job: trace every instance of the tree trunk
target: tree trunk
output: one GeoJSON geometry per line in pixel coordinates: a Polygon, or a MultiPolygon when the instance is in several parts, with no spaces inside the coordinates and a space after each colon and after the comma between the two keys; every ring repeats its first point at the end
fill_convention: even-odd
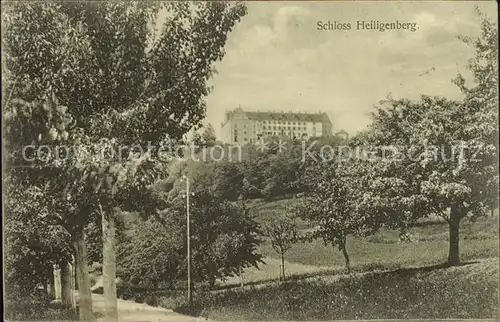
{"type": "Polygon", "coordinates": [[[56,303],[61,301],[61,271],[59,265],[55,265],[54,268],[54,288],[55,292],[54,293],[56,303]]]}
{"type": "Polygon", "coordinates": [[[117,303],[116,274],[116,260],[115,237],[115,230],[114,211],[110,210],[104,211],[101,208],[102,218],[103,253],[103,286],[105,310],[105,317],[106,321],[118,322],[117,303]]]}
{"type": "Polygon", "coordinates": [[[243,287],[244,287],[244,282],[242,268],[240,267],[237,269],[239,270],[240,286],[243,287]]]}
{"type": "Polygon", "coordinates": [[[215,287],[216,280],[215,276],[210,275],[208,278],[209,288],[211,290],[213,290],[215,287]]]}
{"type": "Polygon", "coordinates": [[[54,274],[54,270],[52,266],[51,267],[51,271],[49,274],[49,279],[47,285],[48,294],[51,298],[55,298],[55,287],[54,278],[55,280],[54,274]]]}
{"type": "Polygon", "coordinates": [[[460,264],[459,247],[459,234],[460,214],[455,206],[451,208],[450,218],[448,222],[449,224],[449,248],[448,261],[448,265],[453,266],[460,264]]]}
{"type": "Polygon", "coordinates": [[[77,288],[76,287],[77,282],[76,281],[76,268],[75,257],[73,254],[72,258],[71,267],[71,287],[73,291],[72,302],[72,307],[75,312],[77,307],[76,304],[76,297],[74,296],[74,292],[75,292],[77,288]]]}
{"type": "Polygon", "coordinates": [[[86,320],[84,321],[94,320],[92,309],[92,302],[90,286],[90,281],[87,262],[87,253],[85,243],[85,235],[84,235],[83,226],[75,228],[73,239],[73,242],[75,250],[76,272],[79,295],[79,316],[80,320],[86,320]]]}
{"type": "Polygon", "coordinates": [[[62,306],[68,308],[72,306],[72,300],[73,294],[72,285],[71,278],[72,280],[71,268],[68,262],[62,262],[60,263],[61,273],[61,302],[62,306]]]}
{"type": "Polygon", "coordinates": [[[281,256],[281,265],[282,273],[281,271],[282,275],[282,280],[285,281],[285,266],[284,257],[284,253],[282,253],[281,256]]]}
{"type": "Polygon", "coordinates": [[[345,267],[348,274],[350,273],[350,261],[348,253],[346,247],[346,237],[344,237],[339,245],[345,260],[345,267]]]}

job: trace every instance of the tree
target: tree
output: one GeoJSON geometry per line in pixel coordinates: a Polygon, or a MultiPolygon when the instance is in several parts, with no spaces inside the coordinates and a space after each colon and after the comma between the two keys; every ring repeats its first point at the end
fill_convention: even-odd
{"type": "MultiPolygon", "coordinates": [[[[478,15],[482,18],[481,27],[482,35],[477,38],[460,37],[465,43],[475,48],[475,57],[469,61],[468,69],[472,72],[474,83],[472,86],[468,87],[463,76],[459,74],[454,81],[461,90],[465,96],[464,103],[466,107],[470,112],[469,119],[467,120],[481,125],[480,130],[476,135],[481,138],[484,144],[493,149],[496,153],[489,154],[490,158],[485,160],[487,162],[492,161],[487,166],[489,171],[495,170],[498,175],[498,59],[498,25],[486,17],[477,9],[478,15]]],[[[489,198],[486,202],[492,210],[498,207],[498,176],[492,176],[486,182],[489,198]]]]}
{"type": "MultiPolygon", "coordinates": [[[[209,193],[200,191],[191,198],[192,202],[190,208],[191,230],[192,277],[195,282],[208,284],[213,287],[217,278],[221,279],[237,274],[240,268],[257,265],[261,260],[261,255],[256,253],[256,248],[260,243],[258,225],[245,207],[214,196],[209,193]]],[[[159,215],[140,222],[134,227],[135,232],[121,247],[123,255],[120,260],[121,272],[126,279],[135,284],[152,287],[156,287],[185,279],[187,275],[186,268],[186,203],[181,197],[173,200],[170,207],[160,211],[159,215]]]]}
{"type": "Polygon", "coordinates": [[[465,95],[464,101],[451,101],[441,97],[422,96],[419,101],[388,99],[377,108],[373,115],[374,122],[365,138],[365,144],[379,147],[375,154],[384,162],[379,162],[376,168],[379,177],[371,183],[368,195],[378,212],[385,213],[386,219],[400,227],[433,213],[443,217],[449,226],[449,240],[448,265],[456,265],[460,263],[459,248],[459,232],[460,222],[467,217],[473,220],[498,206],[498,62],[497,29],[488,19],[483,17],[481,37],[474,39],[464,38],[465,42],[474,45],[476,54],[469,64],[473,77],[474,85],[470,88],[465,85],[465,80],[460,74],[455,81],[465,95]]]}
{"type": "MultiPolygon", "coordinates": [[[[493,192],[498,182],[498,175],[493,162],[497,159],[496,149],[493,144],[485,140],[480,127],[490,126],[471,117],[471,110],[463,103],[449,101],[443,98],[423,97],[418,103],[405,100],[389,100],[383,109],[379,109],[374,119],[374,140],[386,146],[398,144],[398,152],[405,160],[401,162],[392,157],[384,159],[384,165],[378,168],[379,178],[371,185],[377,188],[373,195],[379,200],[381,207],[396,209],[406,216],[410,222],[433,213],[441,216],[449,223],[449,249],[448,264],[453,265],[459,264],[459,226],[462,219],[469,215],[473,218],[485,214],[485,209],[491,206],[496,198],[493,192]],[[397,197],[391,199],[390,195],[399,192],[397,197]],[[464,123],[464,119],[472,121],[464,123]]],[[[389,218],[395,221],[394,212],[389,218]]]]}
{"type": "MultiPolygon", "coordinates": [[[[38,306],[36,302],[48,298],[37,296],[36,290],[39,285],[43,285],[46,291],[52,292],[47,289],[47,284],[53,284],[54,279],[53,270],[54,265],[63,265],[71,260],[71,243],[69,234],[61,227],[50,221],[49,210],[46,206],[44,193],[36,187],[25,185],[22,189],[17,185],[11,185],[7,177],[5,193],[4,215],[5,251],[5,267],[6,313],[9,319],[21,319],[32,318],[28,316],[16,316],[26,312],[26,308],[19,304],[25,304],[33,307],[33,310],[43,310],[44,308],[38,306]]],[[[63,293],[63,303],[68,303],[68,294],[63,293]]],[[[63,289],[68,285],[63,284],[63,289]]],[[[51,292],[48,296],[54,296],[51,292]]],[[[41,305],[47,305],[42,301],[41,305]]]]}
{"type": "Polygon", "coordinates": [[[241,168],[239,163],[228,161],[219,161],[214,163],[214,172],[213,191],[215,195],[222,198],[227,200],[236,201],[242,192],[243,184],[243,175],[241,172],[241,168]]]}
{"type": "MultiPolygon", "coordinates": [[[[343,156],[339,154],[339,150],[332,149],[327,153],[320,149],[313,152],[304,167],[304,174],[302,178],[307,189],[303,203],[298,205],[295,210],[298,216],[316,225],[314,230],[306,234],[303,238],[309,241],[320,238],[324,241],[325,245],[330,244],[341,251],[345,259],[346,272],[350,272],[350,261],[347,249],[347,235],[368,235],[374,233],[382,225],[383,221],[380,217],[380,212],[367,211],[364,188],[373,177],[370,173],[370,167],[364,160],[355,158],[343,161],[343,156]]],[[[355,147],[353,142],[351,149],[355,147]]]]}
{"type": "Polygon", "coordinates": [[[203,130],[201,134],[201,140],[200,145],[203,146],[208,147],[212,147],[214,146],[216,142],[216,138],[215,131],[212,125],[210,123],[203,127],[203,130]]]}
{"type": "MultiPolygon", "coordinates": [[[[54,140],[64,139],[77,146],[89,146],[87,158],[75,155],[61,168],[62,181],[66,183],[80,182],[82,186],[94,188],[95,196],[90,203],[75,209],[71,226],[79,268],[79,283],[87,284],[83,262],[86,255],[83,230],[91,210],[101,209],[103,228],[106,313],[109,318],[116,319],[116,299],[114,251],[114,217],[123,200],[130,200],[131,196],[123,198],[126,192],[136,192],[149,183],[134,177],[148,168],[148,162],[133,160],[132,144],[157,151],[166,138],[172,141],[178,140],[194,126],[198,126],[206,112],[203,97],[210,91],[206,83],[214,72],[212,64],[223,57],[226,36],[233,26],[246,12],[245,6],[220,2],[200,3],[168,3],[162,4],[129,2],[127,3],[12,3],[12,16],[7,25],[7,46],[6,65],[10,75],[8,85],[17,103],[27,102],[27,113],[18,113],[20,106],[6,104],[10,129],[7,134],[12,138],[17,137],[20,144],[7,146],[12,153],[18,153],[23,146],[37,141],[38,137],[54,140]],[[156,24],[159,10],[165,10],[170,13],[158,32],[149,26],[156,24]],[[95,159],[108,147],[120,149],[120,157],[95,159]],[[51,100],[51,104],[35,103],[43,93],[51,100]],[[67,118],[73,121],[71,128],[67,127],[67,118]],[[31,25],[29,32],[24,26],[31,25]]],[[[81,319],[91,319],[91,303],[87,285],[79,285],[81,319]]],[[[76,196],[78,192],[65,190],[59,194],[64,198],[69,193],[76,196]]]]}
{"type": "Polygon", "coordinates": [[[120,241],[117,248],[118,270],[119,276],[125,281],[140,287],[151,288],[155,288],[172,286],[172,282],[179,279],[179,273],[186,269],[180,265],[185,255],[182,252],[184,242],[180,231],[168,229],[157,220],[152,217],[142,220],[140,218],[130,226],[131,233],[120,241]]]}
{"type": "Polygon", "coordinates": [[[280,255],[281,259],[281,278],[284,282],[285,278],[285,260],[284,258],[285,254],[292,246],[297,240],[298,236],[298,229],[295,220],[291,218],[287,217],[282,217],[278,214],[276,214],[275,219],[266,225],[264,227],[264,235],[270,239],[271,245],[276,252],[280,255]]]}

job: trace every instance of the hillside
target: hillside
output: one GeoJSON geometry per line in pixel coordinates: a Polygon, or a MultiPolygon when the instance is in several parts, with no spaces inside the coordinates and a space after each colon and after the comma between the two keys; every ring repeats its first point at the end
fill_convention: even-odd
{"type": "MultiPolygon", "coordinates": [[[[236,276],[217,282],[218,290],[209,292],[198,290],[195,296],[195,304],[190,310],[186,310],[184,293],[136,295],[135,300],[141,302],[147,297],[151,303],[180,312],[212,319],[233,321],[237,320],[366,319],[393,318],[495,318],[498,295],[498,237],[499,218],[498,211],[492,216],[480,218],[475,222],[464,220],[461,225],[461,236],[460,251],[462,260],[468,265],[447,268],[442,265],[446,260],[448,249],[448,225],[435,217],[422,220],[409,230],[411,241],[400,242],[398,231],[382,229],[374,235],[366,237],[349,237],[347,249],[351,258],[352,274],[345,275],[343,256],[339,251],[320,241],[294,244],[285,256],[286,283],[278,283],[281,262],[267,240],[257,249],[265,256],[265,263],[256,268],[247,268],[242,275],[244,287],[240,287],[241,279],[236,276]]],[[[270,201],[256,199],[247,201],[247,205],[260,224],[265,224],[277,216],[284,215],[288,206],[300,203],[302,198],[284,198],[270,201]]],[[[300,230],[312,229],[313,224],[298,220],[300,230]]]]}
{"type": "Polygon", "coordinates": [[[434,266],[408,268],[386,272],[361,273],[334,277],[330,276],[270,285],[266,287],[243,289],[236,289],[216,294],[206,298],[198,298],[198,305],[203,307],[202,315],[210,319],[231,321],[244,320],[323,320],[386,319],[491,318],[498,319],[498,257],[457,267],[445,268],[434,266]]]}

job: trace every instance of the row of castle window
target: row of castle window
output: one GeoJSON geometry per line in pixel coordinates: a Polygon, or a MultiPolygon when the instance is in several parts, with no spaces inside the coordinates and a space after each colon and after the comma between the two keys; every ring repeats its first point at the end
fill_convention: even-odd
{"type": "MultiPolygon", "coordinates": [[[[279,126],[299,125],[303,125],[305,129],[306,122],[284,122],[277,121],[279,122],[273,121],[264,121],[261,123],[266,124],[276,124],[279,126]]],[[[247,124],[243,124],[243,127],[246,128],[247,126],[247,124]]],[[[238,127],[238,125],[236,122],[235,127],[238,127]]],[[[258,126],[261,124],[257,123],[258,126]]],[[[313,128],[315,125],[316,124],[313,124],[313,128]]],[[[265,129],[265,124],[264,127],[265,129]]],[[[253,125],[252,128],[254,127],[253,125]]]]}
{"type": "MultiPolygon", "coordinates": [[[[264,135],[287,135],[291,137],[297,138],[298,137],[304,137],[308,135],[307,133],[303,132],[287,132],[281,131],[281,133],[279,132],[267,131],[269,132],[263,132],[262,134],[258,134],[257,137],[259,137],[263,134],[264,135]]],[[[237,132],[235,132],[234,137],[234,141],[238,141],[238,137],[237,132]]],[[[243,138],[244,141],[248,141],[248,139],[245,135],[243,138]]],[[[246,134],[246,132],[243,133],[246,134]]],[[[252,141],[252,139],[249,140],[252,141]]]]}

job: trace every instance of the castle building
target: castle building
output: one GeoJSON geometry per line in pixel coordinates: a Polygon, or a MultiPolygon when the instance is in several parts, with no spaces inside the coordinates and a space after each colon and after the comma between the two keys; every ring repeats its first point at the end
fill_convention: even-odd
{"type": "Polygon", "coordinates": [[[258,140],[267,136],[285,136],[297,139],[305,139],[313,137],[327,136],[332,135],[332,123],[326,113],[291,113],[245,111],[240,106],[237,109],[226,112],[225,119],[222,123],[221,128],[221,138],[224,143],[243,144],[259,142],[258,140]]]}

